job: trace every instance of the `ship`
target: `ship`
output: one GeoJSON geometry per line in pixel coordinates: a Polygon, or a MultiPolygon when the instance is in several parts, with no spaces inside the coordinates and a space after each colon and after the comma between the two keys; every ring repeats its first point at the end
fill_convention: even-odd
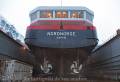
{"type": "Polygon", "coordinates": [[[31,49],[31,53],[36,57],[37,64],[36,62],[35,68],[34,70],[35,74],[43,75],[45,74],[46,75],[65,76],[73,74],[77,74],[81,72],[83,62],[85,61],[91,52],[95,47],[98,43],[97,33],[96,32],[96,28],[93,24],[94,12],[89,9],[85,7],[79,6],[41,6],[32,10],[29,15],[31,20],[31,22],[29,26],[27,28],[25,40],[25,42],[29,47],[31,49]]]}

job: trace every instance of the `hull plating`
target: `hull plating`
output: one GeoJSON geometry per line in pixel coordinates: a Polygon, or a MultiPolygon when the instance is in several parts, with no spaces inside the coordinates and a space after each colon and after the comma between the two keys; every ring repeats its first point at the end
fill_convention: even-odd
{"type": "Polygon", "coordinates": [[[25,41],[27,44],[41,47],[57,48],[77,48],[81,47],[94,46],[98,43],[97,42],[96,32],[92,30],[35,30],[31,29],[33,30],[27,30],[26,38],[25,41]]]}

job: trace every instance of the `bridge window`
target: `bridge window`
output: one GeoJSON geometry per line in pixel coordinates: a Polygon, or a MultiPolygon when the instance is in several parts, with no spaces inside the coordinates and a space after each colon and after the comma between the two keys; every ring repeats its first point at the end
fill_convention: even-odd
{"type": "Polygon", "coordinates": [[[37,11],[33,13],[30,15],[32,21],[36,19],[37,19],[37,11]]]}
{"type": "Polygon", "coordinates": [[[40,11],[40,18],[53,18],[53,12],[51,11],[40,11]]]}
{"type": "Polygon", "coordinates": [[[88,12],[86,12],[86,19],[90,20],[88,21],[93,21],[93,15],[88,12]]]}
{"type": "Polygon", "coordinates": [[[55,13],[55,17],[58,18],[68,18],[68,12],[66,11],[56,11],[55,13]]]}
{"type": "Polygon", "coordinates": [[[84,14],[83,15],[83,11],[79,11],[73,10],[75,11],[71,11],[70,17],[73,18],[83,18],[84,14]]]}

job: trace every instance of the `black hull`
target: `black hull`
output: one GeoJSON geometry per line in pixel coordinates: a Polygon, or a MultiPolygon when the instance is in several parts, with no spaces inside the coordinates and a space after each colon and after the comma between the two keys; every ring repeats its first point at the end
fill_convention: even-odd
{"type": "Polygon", "coordinates": [[[96,34],[96,31],[94,30],[27,30],[27,32],[25,42],[29,45],[31,45],[39,47],[55,48],[80,48],[84,47],[97,46],[95,45],[99,42],[98,41],[96,34]]]}
{"type": "Polygon", "coordinates": [[[27,32],[25,41],[28,45],[30,47],[31,51],[34,55],[36,59],[36,65],[34,67],[34,76],[39,76],[43,77],[52,76],[59,77],[64,76],[62,77],[75,76],[76,78],[76,74],[72,74],[74,70],[70,67],[74,64],[75,61],[79,65],[83,64],[83,63],[87,58],[91,52],[93,48],[97,45],[98,39],[97,41],[96,31],[94,30],[32,30],[34,29],[30,30],[30,28],[27,32]],[[51,64],[52,66],[52,70],[48,72],[50,73],[44,74],[46,73],[42,70],[41,66],[45,65],[46,67],[46,64],[51,64]]]}
{"type": "Polygon", "coordinates": [[[74,71],[70,68],[74,61],[78,61],[80,66],[80,64],[84,64],[83,63],[88,57],[90,53],[90,51],[87,51],[91,48],[90,47],[80,48],[44,48],[33,46],[31,46],[32,51],[31,49],[31,51],[34,55],[36,59],[36,65],[34,67],[34,71],[33,75],[35,76],[48,77],[46,76],[50,77],[48,76],[57,77],[61,76],[66,77],[74,77],[78,76],[76,74],[72,74],[73,72],[74,71]],[[50,72],[51,73],[45,74],[43,71],[40,66],[44,64],[45,63],[44,60],[45,59],[51,64],[53,68],[50,72]]]}

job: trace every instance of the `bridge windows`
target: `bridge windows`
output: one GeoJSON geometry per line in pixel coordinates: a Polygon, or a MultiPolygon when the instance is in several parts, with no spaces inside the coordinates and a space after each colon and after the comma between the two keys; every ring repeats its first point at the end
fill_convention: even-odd
{"type": "Polygon", "coordinates": [[[56,11],[55,14],[55,18],[68,18],[68,12],[66,11],[56,11]]]}
{"type": "Polygon", "coordinates": [[[86,11],[86,19],[90,20],[88,21],[93,21],[93,15],[86,11]]]}
{"type": "Polygon", "coordinates": [[[84,15],[83,11],[79,11],[75,10],[76,11],[71,11],[70,16],[72,18],[83,18],[84,16],[84,15]]]}
{"type": "Polygon", "coordinates": [[[40,11],[40,18],[53,18],[53,12],[51,11],[42,10],[44,11],[40,11]]]}
{"type": "Polygon", "coordinates": [[[68,19],[66,18],[73,19],[71,18],[76,19],[81,19],[88,20],[92,22],[93,20],[93,14],[89,12],[86,10],[58,10],[54,9],[56,10],[39,10],[34,12],[30,14],[31,18],[32,22],[33,21],[40,18],[46,18],[44,19],[49,18],[54,18],[52,19],[58,18],[56,19],[60,18],[63,18],[68,19]]]}
{"type": "Polygon", "coordinates": [[[37,19],[37,13],[38,11],[35,12],[30,15],[32,21],[36,19],[37,19]]]}

